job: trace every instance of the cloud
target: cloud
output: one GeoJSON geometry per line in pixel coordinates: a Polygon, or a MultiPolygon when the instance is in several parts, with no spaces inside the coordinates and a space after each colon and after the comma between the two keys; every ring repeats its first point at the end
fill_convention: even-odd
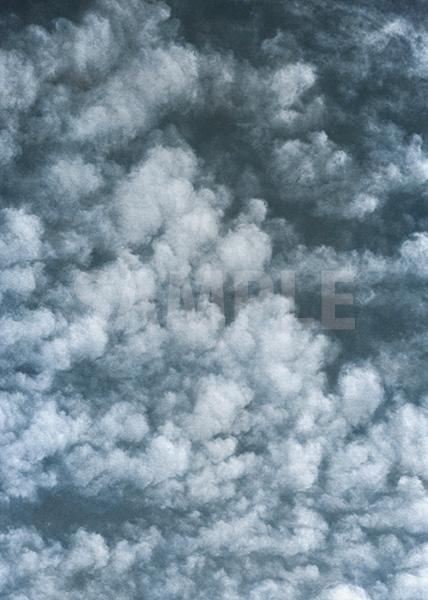
{"type": "Polygon", "coordinates": [[[0,412],[1,594],[6,600],[106,598],[265,600],[374,600],[423,598],[426,594],[427,470],[426,322],[427,182],[426,101],[427,40],[424,9],[405,11],[381,1],[327,4],[312,0],[303,6],[271,2],[165,3],[111,0],[92,3],[68,21],[48,2],[51,23],[11,21],[0,51],[0,160],[3,170],[0,219],[0,412]],[[354,305],[336,310],[354,310],[356,330],[334,332],[321,327],[321,271],[354,271],[354,305]],[[278,289],[282,271],[296,271],[296,309],[278,289]],[[194,310],[184,311],[173,282],[186,283],[194,296],[194,310]],[[235,304],[236,284],[253,274],[248,301],[235,304]],[[212,302],[209,283],[223,281],[224,307],[212,302]],[[254,291],[262,275],[275,281],[258,296],[254,291]],[[295,317],[306,312],[315,322],[309,329],[295,317]]]}

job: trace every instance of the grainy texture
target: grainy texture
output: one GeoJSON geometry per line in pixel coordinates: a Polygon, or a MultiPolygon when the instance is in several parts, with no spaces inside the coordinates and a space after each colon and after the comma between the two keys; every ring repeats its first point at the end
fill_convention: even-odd
{"type": "Polygon", "coordinates": [[[86,2],[11,2],[0,2],[0,161],[1,165],[0,262],[0,596],[6,600],[422,600],[428,597],[428,402],[427,392],[428,162],[428,10],[425,2],[297,0],[172,0],[171,5],[141,0],[86,2]],[[356,317],[356,329],[333,331],[321,326],[321,271],[353,271],[354,306],[337,308],[337,316],[356,317]],[[220,309],[205,310],[210,295],[202,293],[199,312],[168,309],[170,273],[189,278],[195,291],[210,271],[225,276],[225,327],[220,309]],[[242,270],[261,271],[275,282],[275,291],[233,308],[233,278],[242,270]],[[277,285],[283,270],[296,271],[296,314],[316,318],[313,329],[303,327],[277,285]]]}

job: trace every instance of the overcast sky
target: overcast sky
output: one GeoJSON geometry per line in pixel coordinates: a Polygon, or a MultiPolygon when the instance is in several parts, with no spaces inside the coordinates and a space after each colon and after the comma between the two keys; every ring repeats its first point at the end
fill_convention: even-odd
{"type": "Polygon", "coordinates": [[[427,361],[428,195],[428,8],[424,1],[377,0],[176,0],[0,1],[0,301],[0,597],[9,600],[424,600],[428,597],[428,378],[427,361]],[[334,330],[321,326],[321,283],[323,270],[352,273],[355,282],[337,285],[337,292],[353,293],[353,305],[336,308],[337,317],[355,318],[355,329],[334,330]],[[203,287],[197,312],[171,306],[170,274],[192,284],[194,292],[219,272],[224,279],[225,314],[203,287]],[[239,272],[252,270],[271,278],[275,290],[258,296],[253,285],[248,302],[233,307],[234,284],[239,272]],[[282,272],[295,272],[296,304],[280,292],[282,272]],[[305,327],[297,317],[315,317],[314,327],[305,327]]]}

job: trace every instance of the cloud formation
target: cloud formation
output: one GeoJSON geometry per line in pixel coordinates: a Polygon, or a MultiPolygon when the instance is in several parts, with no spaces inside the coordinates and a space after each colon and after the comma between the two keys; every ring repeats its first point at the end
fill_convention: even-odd
{"type": "Polygon", "coordinates": [[[312,0],[298,4],[265,0],[177,1],[102,0],[60,15],[52,2],[50,18],[2,14],[5,35],[0,52],[0,161],[2,168],[0,227],[0,400],[1,596],[8,600],[92,599],[357,600],[414,600],[427,597],[428,469],[428,408],[425,359],[428,154],[425,129],[428,46],[426,9],[415,1],[405,15],[395,2],[328,3],[312,0]],[[320,286],[323,269],[355,272],[355,330],[336,332],[321,327],[320,286]],[[296,306],[276,288],[233,308],[233,284],[245,272],[264,273],[277,282],[283,271],[296,271],[296,306]],[[197,289],[215,273],[224,276],[226,316],[204,289],[193,312],[170,306],[172,272],[197,289]],[[296,317],[305,312],[316,321],[311,329],[296,317]]]}

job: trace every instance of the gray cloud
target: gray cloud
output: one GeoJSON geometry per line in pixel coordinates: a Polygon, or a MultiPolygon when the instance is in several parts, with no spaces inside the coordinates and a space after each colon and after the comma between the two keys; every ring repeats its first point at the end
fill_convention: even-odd
{"type": "MultiPolygon", "coordinates": [[[[21,21],[6,16],[8,6],[0,6],[8,27],[0,52],[1,239],[0,410],[1,595],[7,600],[105,598],[265,600],[413,600],[426,597],[427,473],[427,410],[425,354],[428,157],[425,132],[427,55],[426,10],[415,2],[404,15],[395,3],[284,3],[235,1],[164,3],[104,0],[84,8],[20,12],[21,21]],[[353,271],[355,306],[344,310],[356,317],[356,330],[332,332],[321,327],[321,270],[353,271]],[[170,273],[189,280],[195,291],[214,272],[225,279],[226,320],[218,306],[185,313],[178,305],[167,313],[170,273]],[[248,270],[271,276],[276,288],[233,309],[233,281],[248,270]],[[296,312],[277,287],[282,271],[296,271],[296,312]],[[307,329],[295,316],[315,317],[315,326],[307,329]]],[[[211,305],[205,291],[198,302],[203,309],[211,305]]]]}

